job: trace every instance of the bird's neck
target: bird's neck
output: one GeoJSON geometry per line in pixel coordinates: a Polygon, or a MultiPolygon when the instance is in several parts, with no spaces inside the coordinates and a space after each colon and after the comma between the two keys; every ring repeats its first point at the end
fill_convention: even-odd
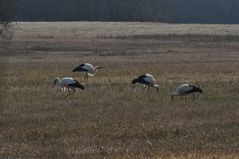
{"type": "Polygon", "coordinates": [[[93,77],[95,75],[95,71],[94,73],[90,72],[87,73],[88,76],[93,77]]]}
{"type": "Polygon", "coordinates": [[[61,79],[58,79],[56,82],[56,86],[61,87],[62,85],[61,79]]]}
{"type": "Polygon", "coordinates": [[[92,74],[92,75],[96,73],[97,69],[95,67],[89,71],[88,70],[88,74],[92,74]]]}
{"type": "Polygon", "coordinates": [[[57,87],[61,86],[61,85],[60,81],[57,81],[56,84],[57,87]]]}
{"type": "Polygon", "coordinates": [[[178,96],[179,95],[178,92],[174,92],[170,95],[174,96],[178,96]]]}
{"type": "Polygon", "coordinates": [[[96,71],[101,68],[103,68],[99,66],[95,66],[94,69],[96,71]]]}

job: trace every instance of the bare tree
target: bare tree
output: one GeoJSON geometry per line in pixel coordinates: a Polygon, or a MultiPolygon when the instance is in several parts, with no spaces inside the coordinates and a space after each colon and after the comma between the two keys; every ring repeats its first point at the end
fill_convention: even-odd
{"type": "Polygon", "coordinates": [[[12,23],[14,16],[14,1],[12,0],[0,0],[0,37],[2,37],[6,36],[5,32],[6,34],[12,27],[13,26],[12,23]]]}

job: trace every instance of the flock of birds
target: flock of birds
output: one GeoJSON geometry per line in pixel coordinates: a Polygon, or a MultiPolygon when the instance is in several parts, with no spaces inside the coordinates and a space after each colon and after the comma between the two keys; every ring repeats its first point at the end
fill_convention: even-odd
{"type": "MultiPolygon", "coordinates": [[[[56,86],[60,87],[62,89],[60,90],[66,91],[68,92],[65,97],[67,97],[75,92],[76,92],[75,88],[84,90],[84,86],[81,84],[76,80],[71,77],[65,77],[61,79],[60,78],[56,78],[54,81],[53,87],[56,86]]],[[[171,101],[175,100],[174,99],[174,96],[182,96],[193,95],[193,99],[195,99],[195,93],[203,93],[202,89],[194,85],[190,84],[183,84],[179,86],[178,86],[175,91],[171,94],[171,101]]],[[[159,91],[159,85],[155,83],[155,79],[151,74],[145,73],[147,74],[141,75],[135,79],[133,79],[131,83],[134,84],[138,83],[143,85],[145,90],[147,86],[148,87],[148,91],[151,86],[151,88],[155,88],[158,93],[159,91]]],[[[88,80],[89,77],[93,77],[96,74],[97,70],[102,68],[104,67],[96,66],[91,65],[93,64],[87,63],[83,63],[85,64],[80,64],[79,66],[72,70],[72,72],[84,72],[85,74],[85,81],[89,81],[88,80]]]]}

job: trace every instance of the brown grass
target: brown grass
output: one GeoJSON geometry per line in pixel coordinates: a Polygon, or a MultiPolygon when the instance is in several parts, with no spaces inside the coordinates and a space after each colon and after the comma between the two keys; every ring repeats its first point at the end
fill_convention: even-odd
{"type": "Polygon", "coordinates": [[[84,22],[80,23],[19,23],[19,27],[12,42],[12,47],[19,49],[13,52],[1,52],[0,103],[0,158],[6,158],[160,158],[239,158],[239,107],[239,65],[238,40],[239,28],[235,25],[230,26],[218,25],[178,25],[151,23],[95,23],[84,22]],[[86,86],[85,91],[79,91],[68,98],[64,99],[64,93],[52,88],[52,80],[57,77],[73,76],[86,86]],[[188,103],[178,97],[174,103],[170,102],[170,93],[180,84],[185,82],[197,84],[206,92],[193,101],[190,97],[188,103]],[[159,95],[154,90],[143,92],[140,86],[134,86],[130,84],[131,80],[141,74],[147,72],[153,74],[161,87],[159,95]],[[88,62],[106,67],[85,85],[82,74],[73,74],[71,71],[74,67],[83,62],[88,62]]]}

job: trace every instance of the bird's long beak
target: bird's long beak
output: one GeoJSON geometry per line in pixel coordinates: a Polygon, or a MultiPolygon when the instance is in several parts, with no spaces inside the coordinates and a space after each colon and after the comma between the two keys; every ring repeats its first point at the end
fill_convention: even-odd
{"type": "Polygon", "coordinates": [[[56,80],[54,80],[53,87],[55,86],[56,82],[56,80]]]}
{"type": "Polygon", "coordinates": [[[171,99],[171,103],[173,101],[174,97],[172,94],[171,99]]]}
{"type": "Polygon", "coordinates": [[[84,86],[80,84],[80,88],[83,90],[86,88],[84,86]]]}
{"type": "Polygon", "coordinates": [[[200,93],[204,93],[203,92],[200,88],[200,93]]]}
{"type": "Polygon", "coordinates": [[[198,88],[197,87],[197,90],[199,93],[203,93],[202,89],[198,88]]]}
{"type": "Polygon", "coordinates": [[[105,67],[102,66],[95,66],[95,69],[101,69],[105,67]]]}

